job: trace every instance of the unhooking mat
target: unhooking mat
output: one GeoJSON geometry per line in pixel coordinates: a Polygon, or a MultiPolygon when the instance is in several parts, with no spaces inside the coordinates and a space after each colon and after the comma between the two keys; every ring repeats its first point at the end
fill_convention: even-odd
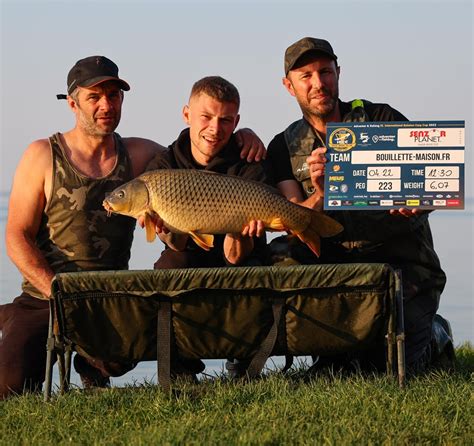
{"type": "Polygon", "coordinates": [[[395,274],[390,266],[383,264],[347,264],[341,265],[323,264],[323,265],[215,268],[164,270],[87,272],[58,274],[53,283],[53,290],[56,318],[61,336],[80,353],[105,360],[134,362],[156,359],[158,344],[157,325],[159,309],[168,302],[171,311],[170,352],[185,358],[253,358],[273,330],[273,340],[266,347],[269,354],[310,355],[332,355],[366,348],[382,343],[393,321],[395,304],[395,274]]]}

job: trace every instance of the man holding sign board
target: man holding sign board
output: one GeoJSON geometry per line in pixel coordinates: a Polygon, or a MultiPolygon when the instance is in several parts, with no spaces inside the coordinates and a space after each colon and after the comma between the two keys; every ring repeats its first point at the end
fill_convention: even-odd
{"type": "MultiPolygon", "coordinates": [[[[277,238],[271,244],[274,252],[283,253],[300,263],[334,263],[375,262],[388,263],[402,271],[404,302],[406,342],[406,360],[409,371],[413,373],[424,370],[443,355],[452,361],[454,353],[449,323],[436,314],[446,278],[434,248],[427,212],[418,208],[401,208],[386,210],[331,210],[326,212],[341,223],[345,229],[342,234],[322,241],[321,258],[317,258],[295,239],[277,238]]],[[[324,182],[325,176],[330,174],[335,182],[340,176],[337,163],[331,172],[326,172],[327,153],[326,142],[328,124],[335,122],[369,122],[408,121],[403,115],[386,104],[374,104],[367,101],[357,100],[347,103],[340,100],[338,86],[340,71],[335,54],[329,42],[321,39],[306,37],[292,44],[285,52],[285,75],[283,83],[288,92],[295,97],[303,113],[303,118],[295,122],[272,140],[268,148],[267,158],[278,188],[290,200],[322,212],[326,190],[324,182]]],[[[378,366],[384,363],[383,353],[376,353],[367,358],[360,358],[378,366]]],[[[348,135],[338,134],[338,143],[343,144],[348,135]]]]}

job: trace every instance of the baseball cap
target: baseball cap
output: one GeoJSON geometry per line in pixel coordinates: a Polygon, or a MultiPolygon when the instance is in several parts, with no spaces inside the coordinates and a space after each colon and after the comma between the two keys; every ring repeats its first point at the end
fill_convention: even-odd
{"type": "Polygon", "coordinates": [[[285,52],[284,62],[285,76],[293,68],[298,60],[305,54],[309,52],[320,52],[330,57],[337,62],[337,58],[330,43],[327,40],[310,37],[304,37],[287,48],[285,52]]]}
{"type": "MultiPolygon", "coordinates": [[[[67,93],[70,94],[74,91],[76,87],[91,87],[109,80],[114,80],[118,82],[121,89],[126,91],[130,90],[129,84],[118,76],[119,69],[115,63],[109,59],[103,56],[90,56],[76,62],[69,72],[67,78],[67,93]]],[[[64,99],[66,95],[57,95],[58,99],[64,99]]]]}

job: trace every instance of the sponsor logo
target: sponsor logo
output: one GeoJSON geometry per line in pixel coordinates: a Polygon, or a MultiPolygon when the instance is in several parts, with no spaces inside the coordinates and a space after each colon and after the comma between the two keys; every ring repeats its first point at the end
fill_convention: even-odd
{"type": "Polygon", "coordinates": [[[413,200],[407,200],[406,203],[407,206],[419,206],[420,204],[420,200],[415,200],[411,199],[413,200]]]}
{"type": "Polygon", "coordinates": [[[360,134],[360,141],[363,143],[367,143],[369,140],[369,135],[367,133],[363,132],[361,133],[360,134]]]}
{"type": "Polygon", "coordinates": [[[336,206],[341,206],[341,200],[332,200],[328,202],[329,206],[338,207],[336,206]]]}
{"type": "Polygon", "coordinates": [[[335,192],[339,190],[339,187],[336,185],[331,185],[333,184],[329,185],[329,191],[331,192],[335,192]]]}
{"type": "Polygon", "coordinates": [[[383,142],[391,142],[391,143],[395,142],[395,135],[374,135],[372,136],[372,140],[374,143],[383,142]]]}
{"type": "Polygon", "coordinates": [[[367,204],[367,201],[356,201],[352,204],[354,204],[354,206],[367,206],[368,202],[367,204]]]}
{"type": "Polygon", "coordinates": [[[343,202],[342,200],[342,205],[345,206],[352,206],[353,202],[348,200],[344,200],[343,202]]]}
{"type": "Polygon", "coordinates": [[[307,163],[305,161],[302,166],[297,169],[296,172],[304,172],[308,170],[309,168],[307,163]]]}
{"type": "Polygon", "coordinates": [[[341,188],[340,188],[342,193],[346,193],[348,190],[348,185],[346,184],[341,184],[341,188]]]}
{"type": "Polygon", "coordinates": [[[443,194],[438,194],[437,193],[436,198],[443,198],[443,194]]]}
{"type": "Polygon", "coordinates": [[[329,181],[332,182],[340,182],[344,180],[344,176],[329,176],[329,181]]]}
{"type": "Polygon", "coordinates": [[[380,203],[381,206],[393,206],[394,203],[393,200],[381,200],[380,203]]]}
{"type": "Polygon", "coordinates": [[[436,206],[446,206],[446,200],[442,200],[436,199],[434,200],[433,201],[433,205],[436,206]]]}
{"type": "Polygon", "coordinates": [[[368,205],[379,205],[379,201],[377,200],[369,200],[368,203],[368,205]]]}
{"type": "Polygon", "coordinates": [[[425,206],[429,206],[431,205],[431,201],[429,200],[422,200],[421,204],[425,206]]]}
{"type": "Polygon", "coordinates": [[[329,146],[335,150],[339,152],[344,152],[349,150],[353,148],[356,144],[356,137],[354,133],[351,129],[347,128],[338,128],[331,133],[329,139],[329,146]]]}
{"type": "Polygon", "coordinates": [[[410,131],[409,137],[412,138],[415,143],[437,143],[441,142],[441,139],[446,137],[446,130],[432,129],[430,130],[414,130],[410,131]]]}
{"type": "Polygon", "coordinates": [[[333,171],[335,172],[339,172],[341,170],[341,166],[339,164],[335,164],[333,167],[333,171]]]}
{"type": "Polygon", "coordinates": [[[404,206],[406,205],[406,201],[404,200],[394,200],[393,204],[397,206],[404,206]]]}
{"type": "Polygon", "coordinates": [[[454,199],[448,199],[447,202],[447,206],[459,206],[460,204],[460,200],[454,199]]]}

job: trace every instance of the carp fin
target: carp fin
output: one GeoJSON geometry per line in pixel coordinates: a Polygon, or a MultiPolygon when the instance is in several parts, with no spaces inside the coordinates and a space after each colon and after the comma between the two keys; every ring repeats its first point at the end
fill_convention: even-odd
{"type": "Polygon", "coordinates": [[[146,231],[146,238],[148,242],[152,242],[155,240],[156,236],[155,224],[149,213],[145,213],[144,219],[144,223],[146,231]]]}
{"type": "Polygon", "coordinates": [[[276,217],[272,219],[268,225],[269,228],[275,231],[286,231],[287,229],[284,224],[281,218],[280,217],[276,217]]]}
{"type": "Polygon", "coordinates": [[[210,234],[196,234],[195,232],[191,231],[190,230],[189,234],[193,240],[198,246],[207,251],[214,247],[213,246],[214,236],[210,234]]]}

